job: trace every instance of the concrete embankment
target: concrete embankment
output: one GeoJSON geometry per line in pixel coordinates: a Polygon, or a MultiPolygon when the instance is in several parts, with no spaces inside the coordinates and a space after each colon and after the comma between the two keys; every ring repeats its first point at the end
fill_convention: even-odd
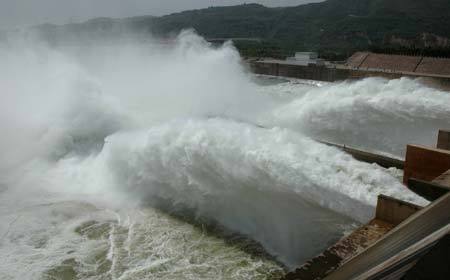
{"type": "Polygon", "coordinates": [[[389,79],[395,79],[403,77],[420,78],[426,83],[433,86],[448,90],[450,89],[450,59],[391,55],[383,55],[368,53],[356,53],[349,58],[346,64],[330,64],[322,66],[314,65],[301,65],[293,63],[289,61],[269,59],[258,60],[249,62],[251,70],[256,74],[260,74],[295,78],[313,80],[332,82],[350,79],[358,79],[370,77],[383,77],[389,79]]]}
{"type": "MultiPolygon", "coordinates": [[[[450,271],[447,263],[450,251],[450,132],[442,129],[438,134],[438,139],[436,148],[413,145],[408,145],[404,165],[404,185],[432,202],[428,206],[422,207],[383,195],[379,196],[377,207],[374,219],[345,237],[316,257],[308,261],[295,270],[287,274],[283,280],[310,280],[325,279],[329,280],[366,279],[399,279],[407,280],[430,279],[449,279],[450,271]]],[[[386,161],[383,157],[363,153],[363,161],[376,162],[383,158],[382,164],[386,161]]],[[[362,152],[350,149],[351,154],[358,157],[362,152]]],[[[389,165],[396,161],[388,161],[389,165]]]]}
{"type": "Polygon", "coordinates": [[[351,76],[350,69],[339,68],[335,67],[317,66],[312,65],[308,66],[298,65],[289,63],[285,61],[279,60],[261,60],[259,61],[254,61],[250,62],[250,66],[252,71],[257,74],[258,74],[287,77],[311,80],[326,81],[331,82],[348,79],[351,76]]]}

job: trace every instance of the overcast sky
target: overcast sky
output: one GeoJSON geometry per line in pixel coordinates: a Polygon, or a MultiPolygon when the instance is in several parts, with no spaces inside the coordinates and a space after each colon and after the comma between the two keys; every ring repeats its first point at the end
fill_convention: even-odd
{"type": "Polygon", "coordinates": [[[215,6],[234,5],[244,3],[259,3],[269,6],[293,6],[311,2],[320,2],[324,0],[0,0],[0,28],[8,28],[16,26],[21,26],[30,25],[48,22],[53,23],[65,23],[82,21],[90,18],[102,16],[111,17],[123,17],[139,15],[153,15],[158,16],[189,9],[203,8],[211,6],[215,6]]]}

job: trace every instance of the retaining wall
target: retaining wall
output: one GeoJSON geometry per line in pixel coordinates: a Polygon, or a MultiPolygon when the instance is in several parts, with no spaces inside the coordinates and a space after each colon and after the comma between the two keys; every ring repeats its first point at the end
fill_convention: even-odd
{"type": "Polygon", "coordinates": [[[350,78],[350,69],[341,69],[329,67],[321,66],[313,66],[315,65],[306,66],[291,64],[272,62],[257,61],[250,63],[251,68],[254,73],[267,75],[288,77],[295,78],[311,80],[325,81],[332,82],[340,80],[344,80],[350,78]]]}
{"type": "MultiPolygon", "coordinates": [[[[448,76],[438,74],[428,73],[394,71],[372,68],[367,68],[336,65],[336,67],[311,65],[307,66],[286,63],[285,61],[277,60],[270,60],[266,61],[253,61],[249,62],[251,70],[257,74],[296,78],[310,80],[314,80],[332,82],[350,79],[361,79],[369,77],[383,77],[389,79],[397,79],[402,77],[421,78],[423,82],[431,86],[447,90],[450,90],[450,75],[448,76]]],[[[364,65],[366,59],[363,53],[356,57],[354,55],[352,62],[359,65],[364,65]]],[[[409,60],[403,64],[394,64],[397,65],[403,65],[405,69],[413,67],[411,62],[416,62],[416,60],[409,60]]],[[[436,67],[441,65],[436,63],[436,66],[428,66],[427,71],[431,71],[436,67]]],[[[450,68],[439,68],[441,72],[450,71],[450,68]]],[[[428,65],[433,64],[427,59],[421,59],[428,65]]],[[[421,69],[425,70],[425,65],[421,69]]]]}

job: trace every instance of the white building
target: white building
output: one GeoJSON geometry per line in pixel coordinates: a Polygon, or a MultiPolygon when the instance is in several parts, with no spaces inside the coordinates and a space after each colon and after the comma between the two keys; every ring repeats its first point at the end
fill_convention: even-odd
{"type": "Polygon", "coordinates": [[[293,64],[301,65],[306,66],[311,65],[315,65],[320,66],[325,64],[324,60],[318,58],[318,54],[315,52],[296,52],[294,57],[288,57],[286,60],[293,64]]]}

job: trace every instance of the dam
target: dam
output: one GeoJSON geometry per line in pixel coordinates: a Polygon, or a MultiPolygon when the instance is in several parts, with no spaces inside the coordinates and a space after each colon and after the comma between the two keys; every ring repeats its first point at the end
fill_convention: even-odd
{"type": "MultiPolygon", "coordinates": [[[[322,142],[347,152],[359,160],[380,165],[386,168],[393,167],[404,170],[403,183],[413,191],[433,202],[425,208],[386,196],[379,195],[376,213],[372,220],[345,237],[316,257],[311,259],[283,278],[287,280],[340,279],[419,279],[429,276],[433,279],[445,279],[450,273],[448,266],[444,260],[448,258],[450,237],[450,176],[450,131],[438,130],[436,149],[410,145],[406,147],[405,161],[363,151],[339,144],[322,142]]],[[[300,65],[290,61],[264,59],[249,62],[252,71],[258,74],[331,82],[372,77],[395,79],[404,77],[420,78],[434,86],[445,89],[450,88],[450,59],[379,54],[364,52],[357,52],[342,65],[300,65]]]]}
{"type": "MultiPolygon", "coordinates": [[[[446,260],[449,252],[450,223],[450,144],[449,140],[450,131],[439,131],[437,145],[437,149],[417,146],[408,146],[404,166],[404,183],[417,193],[434,202],[424,208],[380,195],[378,199],[376,215],[372,221],[357,230],[328,249],[322,254],[308,261],[294,272],[289,273],[284,279],[422,279],[419,277],[429,277],[433,279],[444,279],[448,276],[449,270],[446,260]]],[[[364,160],[373,162],[379,160],[379,156],[375,155],[369,156],[365,154],[364,160]]],[[[355,156],[360,156],[360,152],[349,150],[355,156]]]]}
{"type": "Polygon", "coordinates": [[[369,78],[331,83],[255,75],[247,71],[238,52],[231,46],[211,47],[190,30],[179,35],[170,46],[144,42],[88,45],[52,47],[25,41],[0,46],[0,82],[4,104],[0,113],[0,124],[3,134],[0,140],[0,279],[217,279],[270,279],[295,278],[299,275],[350,275],[345,265],[362,253],[370,265],[355,264],[358,276],[378,267],[398,257],[396,250],[384,255],[374,246],[390,235],[390,245],[400,250],[406,248],[415,262],[418,251],[432,254],[427,249],[442,242],[439,222],[427,224],[427,230],[397,244],[399,234],[418,224],[441,211],[444,189],[437,180],[442,170],[434,168],[429,178],[417,164],[417,153],[434,155],[426,164],[425,172],[432,166],[434,156],[445,157],[441,151],[435,151],[437,130],[442,129],[439,147],[446,147],[445,128],[450,127],[450,97],[447,92],[408,78],[390,79],[369,78]],[[405,188],[402,169],[412,172],[405,188]],[[331,265],[315,270],[321,259],[331,265]],[[422,240],[429,232],[434,239],[422,240]],[[316,259],[323,253],[330,258],[316,259]]]}
{"type": "Polygon", "coordinates": [[[254,60],[250,61],[250,67],[254,73],[267,75],[289,77],[303,79],[325,81],[332,82],[350,79],[359,79],[369,77],[382,77],[391,79],[395,79],[403,77],[422,78],[435,85],[443,87],[447,89],[450,88],[450,59],[446,58],[439,58],[416,56],[378,54],[367,52],[356,52],[343,64],[309,65],[299,65],[287,60],[266,59],[254,60]]]}

